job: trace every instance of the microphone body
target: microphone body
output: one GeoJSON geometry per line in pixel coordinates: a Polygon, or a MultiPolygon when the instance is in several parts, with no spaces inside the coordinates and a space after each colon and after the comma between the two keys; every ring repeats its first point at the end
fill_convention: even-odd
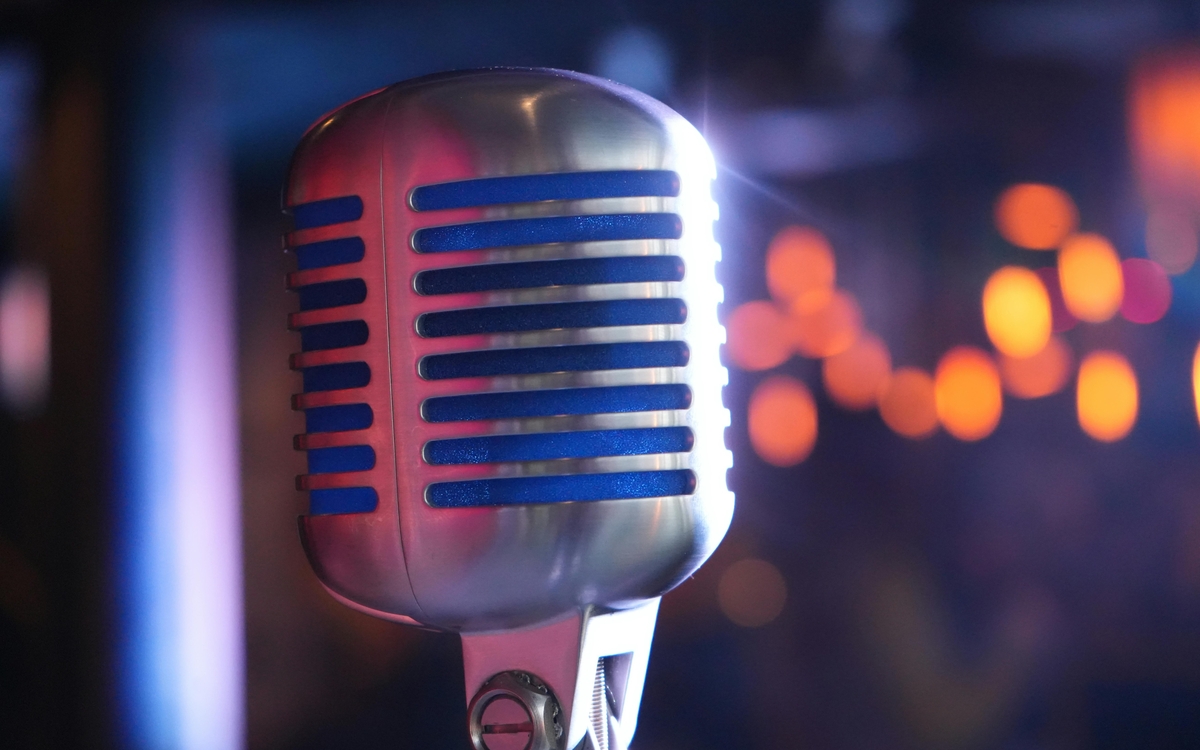
{"type": "Polygon", "coordinates": [[[725,476],[732,462],[723,437],[730,420],[720,394],[728,378],[718,356],[725,334],[716,317],[723,292],[713,273],[721,252],[712,235],[714,161],[698,131],[668,107],[629,88],[580,74],[538,69],[498,69],[443,74],[401,83],[356,99],[322,118],[306,133],[293,158],[283,198],[295,226],[285,240],[299,264],[287,281],[301,302],[288,324],[300,333],[302,351],[291,358],[305,385],[292,404],[306,414],[306,432],[295,437],[309,464],[297,487],[310,493],[310,512],[298,521],[305,552],[324,588],[349,607],[390,620],[463,634],[471,736],[477,748],[624,748],[633,732],[659,596],[694,572],[725,535],[734,507],[725,476]]]}

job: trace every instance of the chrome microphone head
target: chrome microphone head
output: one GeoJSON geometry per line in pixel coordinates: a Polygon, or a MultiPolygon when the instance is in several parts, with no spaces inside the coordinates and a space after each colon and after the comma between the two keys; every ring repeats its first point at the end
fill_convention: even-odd
{"type": "Polygon", "coordinates": [[[310,514],[299,519],[302,541],[315,572],[332,595],[351,607],[380,617],[463,634],[472,738],[477,747],[570,747],[623,748],[634,729],[658,598],[692,573],[711,553],[729,526],[734,502],[725,480],[732,461],[723,437],[730,420],[721,395],[728,376],[718,357],[725,333],[716,316],[723,292],[713,272],[721,250],[714,240],[713,159],[699,132],[667,106],[627,87],[579,74],[550,70],[497,69],[444,74],[397,84],[349,102],[310,127],[294,155],[284,195],[295,228],[286,239],[299,264],[287,281],[301,301],[289,324],[301,334],[302,350],[291,359],[305,383],[293,406],[306,412],[306,432],[295,439],[309,463],[297,486],[310,492],[310,514]]]}

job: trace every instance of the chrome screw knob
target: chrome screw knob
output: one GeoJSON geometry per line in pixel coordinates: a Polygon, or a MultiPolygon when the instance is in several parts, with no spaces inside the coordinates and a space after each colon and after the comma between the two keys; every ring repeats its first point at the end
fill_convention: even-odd
{"type": "Polygon", "coordinates": [[[560,710],[558,702],[548,687],[536,677],[524,672],[510,671],[497,674],[485,683],[471,700],[468,709],[470,735],[475,750],[565,750],[565,731],[559,722],[560,710]]]}

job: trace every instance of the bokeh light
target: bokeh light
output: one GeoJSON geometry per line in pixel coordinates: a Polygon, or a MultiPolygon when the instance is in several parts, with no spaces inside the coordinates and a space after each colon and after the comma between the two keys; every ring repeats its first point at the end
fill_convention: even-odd
{"type": "Polygon", "coordinates": [[[782,467],[791,466],[804,461],[811,452],[817,439],[818,420],[815,402],[809,389],[802,382],[786,376],[773,376],[760,384],[752,394],[748,409],[748,429],[751,443],[757,455],[769,464],[782,467]]]}
{"type": "Polygon", "coordinates": [[[1170,279],[1161,265],[1152,260],[1135,258],[1125,260],[1121,263],[1123,279],[1124,293],[1120,309],[1122,316],[1134,323],[1147,324],[1160,320],[1171,306],[1172,290],[1170,279]]]}
{"type": "Polygon", "coordinates": [[[32,413],[42,404],[49,386],[50,368],[50,292],[47,278],[41,271],[30,267],[16,267],[7,272],[0,281],[0,393],[9,408],[19,413],[32,413]]]}
{"type": "Polygon", "coordinates": [[[1041,281],[1050,301],[1052,328],[1053,333],[1061,333],[1072,329],[1078,324],[1078,320],[1067,308],[1063,298],[1058,273],[1057,266],[1038,268],[1036,272],[1041,281]]]}
{"type": "Polygon", "coordinates": [[[801,355],[812,358],[829,357],[845,351],[857,340],[862,330],[862,317],[861,310],[855,298],[845,290],[835,290],[824,304],[814,309],[807,309],[804,303],[810,298],[803,296],[794,300],[789,323],[791,337],[796,349],[801,355]]]}
{"type": "Polygon", "coordinates": [[[832,294],[836,278],[836,267],[833,252],[826,238],[818,231],[810,227],[788,226],[778,232],[772,240],[768,249],[766,265],[768,287],[771,295],[780,301],[809,311],[822,307],[832,294]]]}
{"type": "Polygon", "coordinates": [[[997,201],[995,209],[996,226],[1003,237],[1013,244],[1027,249],[1040,250],[1054,249],[1075,229],[1078,217],[1074,202],[1065,191],[1048,185],[1025,183],[1015,185],[1004,191],[997,201]]]}
{"type": "Polygon", "coordinates": [[[903,367],[894,371],[879,402],[880,415],[887,426],[900,435],[915,439],[925,438],[935,433],[938,425],[936,406],[934,380],[929,374],[917,368],[903,367]]]}
{"type": "Polygon", "coordinates": [[[739,368],[750,371],[772,369],[791,357],[792,349],[787,320],[783,313],[772,303],[763,301],[751,301],[736,308],[731,315],[726,326],[728,339],[726,349],[730,361],[739,368]]]}
{"type": "Polygon", "coordinates": [[[1091,322],[1102,322],[1111,318],[1120,307],[1124,291],[1123,276],[1119,257],[1108,240],[1097,234],[1086,233],[1073,236],[1066,241],[1060,250],[1058,258],[1059,279],[1064,300],[1069,311],[1080,320],[1091,322]]]}
{"type": "Polygon", "coordinates": [[[851,410],[863,410],[871,408],[877,404],[891,374],[891,356],[886,344],[875,335],[867,333],[861,336],[845,351],[827,358],[822,362],[822,379],[827,394],[838,405],[851,410]]]}
{"type": "Polygon", "coordinates": [[[1189,270],[1195,262],[1200,245],[1194,221],[1183,211],[1159,208],[1150,212],[1147,221],[1145,239],[1147,253],[1152,259],[1160,264],[1168,274],[1175,275],[1181,274],[1189,270]]]}
{"type": "Polygon", "coordinates": [[[1073,355],[1071,349],[1060,337],[1052,336],[1042,350],[1030,357],[1018,358],[1002,355],[998,358],[1002,380],[1006,390],[1015,397],[1026,399],[1038,398],[1056,393],[1064,387],[1069,379],[1073,362],[1073,355]]]}
{"type": "Polygon", "coordinates": [[[1168,194],[1177,196],[1189,193],[1195,198],[1200,176],[1200,131],[1196,125],[1200,120],[1200,56],[1194,50],[1169,53],[1149,58],[1140,64],[1132,77],[1130,104],[1130,135],[1135,159],[1145,188],[1153,195],[1168,194]]]}
{"type": "Polygon", "coordinates": [[[1135,424],[1138,411],[1138,387],[1136,375],[1126,358],[1117,352],[1102,350],[1087,355],[1080,364],[1077,385],[1077,408],[1079,423],[1085,433],[1099,441],[1110,442],[1118,440],[1126,436],[1135,424]]]}
{"type": "Polygon", "coordinates": [[[769,562],[759,559],[749,558],[733,563],[722,574],[718,582],[717,595],[720,608],[727,618],[739,626],[751,628],[760,627],[774,621],[782,612],[787,600],[787,588],[785,580],[779,570],[769,562]]]}
{"type": "Polygon", "coordinates": [[[1193,358],[1192,374],[1194,403],[1198,421],[1200,421],[1200,344],[1198,344],[1193,358]]]}
{"type": "Polygon", "coordinates": [[[1038,275],[1029,269],[1013,266],[1006,266],[994,272],[985,285],[982,298],[984,323],[988,336],[998,351],[1014,357],[1029,357],[1044,348],[1051,332],[1052,317],[1049,296],[1038,275]]]}
{"type": "Polygon", "coordinates": [[[975,347],[961,346],[949,350],[940,360],[935,373],[935,399],[937,416],[949,434],[966,441],[977,441],[991,434],[999,423],[1002,411],[1002,397],[1000,376],[995,364],[987,353],[975,347]]]}

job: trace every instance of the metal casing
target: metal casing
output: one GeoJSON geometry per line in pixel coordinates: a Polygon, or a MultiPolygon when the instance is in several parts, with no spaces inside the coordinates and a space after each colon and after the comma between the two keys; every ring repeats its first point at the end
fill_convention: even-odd
{"type": "Polygon", "coordinates": [[[459,632],[487,632],[539,624],[592,604],[618,609],[664,593],[688,576],[709,556],[728,528],[734,503],[725,478],[732,461],[723,436],[730,420],[721,398],[727,375],[718,358],[725,334],[716,317],[723,292],[713,273],[721,252],[711,233],[717,210],[710,191],[715,163],[699,132],[671,109],[632,89],[593,77],[553,70],[499,69],[446,74],[409,81],[366,95],[325,116],[308,131],[293,158],[284,197],[298,227],[286,237],[303,266],[288,278],[309,308],[290,316],[307,349],[292,358],[307,388],[293,403],[309,415],[309,431],[297,437],[297,448],[309,451],[310,471],[297,484],[313,494],[313,513],[300,519],[301,536],[310,561],[326,589],[350,606],[381,617],[459,632]],[[520,393],[528,413],[474,418],[451,396],[520,393]],[[501,282],[503,274],[536,268],[552,282],[563,269],[590,269],[574,283],[501,282]],[[682,258],[680,279],[657,270],[626,272],[626,259],[682,258]],[[423,272],[476,267],[471,277],[455,272],[462,291],[437,289],[423,272]],[[346,412],[321,408],[369,406],[371,422],[337,422],[346,412]],[[555,409],[554,403],[576,396],[617,405],[555,409]],[[435,421],[430,405],[455,405],[459,417],[435,421]],[[659,409],[655,398],[687,392],[689,399],[659,409]],[[551,437],[475,442],[463,439],[526,435],[551,437]],[[422,187],[448,185],[452,192],[431,191],[424,207],[422,187]],[[613,258],[598,265],[547,262],[613,258]],[[650,398],[640,407],[628,406],[631,393],[650,398]],[[533,181],[486,181],[521,175],[533,181]],[[326,413],[338,418],[314,430],[326,413]]]}

